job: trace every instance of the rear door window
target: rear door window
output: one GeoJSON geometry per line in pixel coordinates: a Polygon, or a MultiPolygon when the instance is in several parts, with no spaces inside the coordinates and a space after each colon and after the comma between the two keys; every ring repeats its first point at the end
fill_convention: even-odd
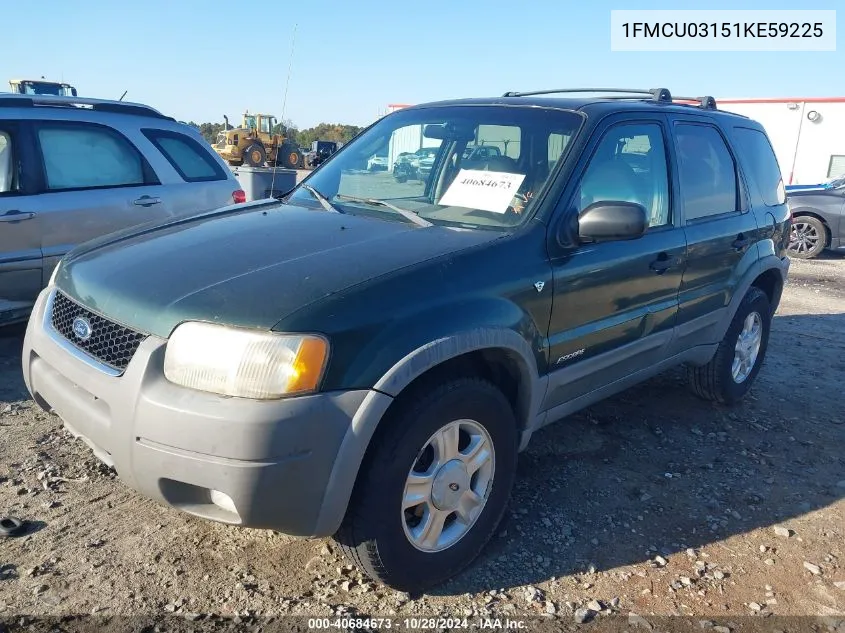
{"type": "Polygon", "coordinates": [[[143,133],[156,147],[186,182],[196,182],[220,180],[225,180],[227,176],[220,165],[213,158],[205,148],[196,141],[185,135],[171,131],[151,129],[143,129],[143,133]]]}
{"type": "Polygon", "coordinates": [[[712,125],[685,123],[679,123],[675,129],[678,151],[678,164],[682,198],[687,221],[738,211],[738,180],[734,160],[720,132],[712,125]]]}
{"type": "Polygon", "coordinates": [[[47,188],[52,191],[113,187],[136,186],[148,184],[158,184],[141,154],[129,141],[112,129],[94,124],[42,122],[37,124],[37,136],[41,152],[47,188]]]}
{"type": "Polygon", "coordinates": [[[770,142],[763,132],[749,128],[736,128],[735,131],[739,146],[742,151],[752,179],[760,197],[766,206],[775,206],[785,203],[786,197],[780,168],[770,142]]]}

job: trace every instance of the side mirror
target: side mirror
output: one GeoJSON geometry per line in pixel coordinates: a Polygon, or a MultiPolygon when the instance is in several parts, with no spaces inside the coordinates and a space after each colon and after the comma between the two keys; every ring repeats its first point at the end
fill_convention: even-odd
{"type": "Polygon", "coordinates": [[[593,242],[615,240],[627,240],[639,238],[645,233],[648,224],[646,210],[641,204],[619,201],[600,201],[592,204],[582,211],[578,219],[578,229],[580,240],[587,242],[593,242]]]}

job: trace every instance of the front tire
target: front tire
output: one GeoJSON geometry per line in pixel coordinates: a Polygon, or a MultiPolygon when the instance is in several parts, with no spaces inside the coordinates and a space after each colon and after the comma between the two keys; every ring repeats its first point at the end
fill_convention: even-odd
{"type": "Polygon", "coordinates": [[[335,537],[350,560],[372,578],[398,590],[418,593],[455,575],[474,560],[495,531],[505,511],[516,473],[518,427],[510,403],[494,385],[476,378],[464,378],[402,396],[383,423],[387,426],[375,437],[359,476],[342,526],[335,537]]]}
{"type": "Polygon", "coordinates": [[[264,165],[266,158],[264,147],[257,143],[253,143],[243,151],[243,164],[252,167],[259,167],[264,165]]]}
{"type": "Polygon", "coordinates": [[[826,247],[828,238],[827,229],[823,222],[816,217],[804,215],[795,217],[792,224],[788,253],[790,257],[801,259],[811,259],[817,257],[826,247]]]}
{"type": "Polygon", "coordinates": [[[759,288],[752,286],[744,297],[715,354],[709,363],[700,367],[689,367],[688,372],[689,381],[692,391],[699,397],[724,404],[732,404],[741,400],[751,387],[764,361],[769,337],[771,318],[771,307],[767,295],[759,288]]]}

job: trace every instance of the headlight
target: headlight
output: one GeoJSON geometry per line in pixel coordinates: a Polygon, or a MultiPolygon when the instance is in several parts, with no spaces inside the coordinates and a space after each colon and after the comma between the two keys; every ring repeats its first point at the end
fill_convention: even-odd
{"type": "Polygon", "coordinates": [[[169,381],[190,388],[225,395],[258,399],[270,399],[316,391],[322,377],[328,355],[328,343],[324,338],[312,335],[288,335],[256,331],[200,322],[186,322],[176,327],[167,343],[164,364],[164,374],[169,381]]]}

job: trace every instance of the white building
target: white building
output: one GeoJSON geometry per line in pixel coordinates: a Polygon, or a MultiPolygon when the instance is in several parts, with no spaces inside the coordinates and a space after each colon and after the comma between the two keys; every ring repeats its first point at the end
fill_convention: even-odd
{"type": "MultiPolygon", "coordinates": [[[[747,116],[761,123],[769,135],[780,165],[785,184],[817,184],[834,177],[845,175],[845,97],[824,98],[792,98],[716,99],[719,109],[747,116]]],[[[408,138],[390,154],[396,155],[400,151],[413,151],[410,147],[415,144],[417,148],[423,144],[421,138],[408,138]]],[[[390,104],[387,109],[388,113],[408,106],[404,104],[390,104]]]]}
{"type": "Polygon", "coordinates": [[[845,175],[845,97],[823,98],[716,99],[719,109],[747,116],[761,123],[767,131],[778,159],[786,184],[818,184],[830,178],[845,175]]]}

